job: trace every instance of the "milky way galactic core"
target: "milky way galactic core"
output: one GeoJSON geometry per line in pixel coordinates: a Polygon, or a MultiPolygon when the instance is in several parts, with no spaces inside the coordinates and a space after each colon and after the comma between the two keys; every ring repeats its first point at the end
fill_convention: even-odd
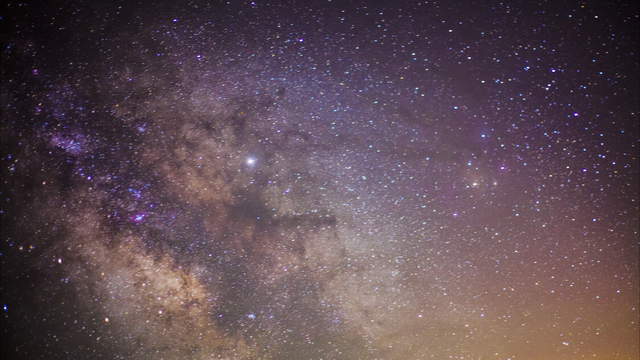
{"type": "Polygon", "coordinates": [[[9,3],[1,20],[8,29],[2,40],[2,157],[0,314],[3,359],[238,359],[305,359],[631,360],[639,358],[638,189],[639,100],[638,57],[640,10],[633,2],[577,1],[153,1],[57,1],[9,3]]]}

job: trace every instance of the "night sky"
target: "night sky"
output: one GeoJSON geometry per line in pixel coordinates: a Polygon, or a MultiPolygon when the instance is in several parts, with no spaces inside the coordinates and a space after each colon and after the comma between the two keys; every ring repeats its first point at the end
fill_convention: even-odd
{"type": "Polygon", "coordinates": [[[11,1],[3,10],[2,61],[0,316],[3,359],[384,360],[444,359],[491,360],[635,360],[640,357],[639,290],[639,49],[640,9],[631,1],[152,1],[56,1],[11,1]]]}

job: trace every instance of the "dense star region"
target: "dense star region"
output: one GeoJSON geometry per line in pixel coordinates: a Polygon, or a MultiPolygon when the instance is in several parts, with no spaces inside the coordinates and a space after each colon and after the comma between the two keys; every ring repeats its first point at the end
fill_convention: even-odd
{"type": "Polygon", "coordinates": [[[3,359],[384,360],[454,359],[481,360],[633,360],[639,358],[639,112],[638,45],[640,10],[632,1],[156,1],[54,1],[9,1],[0,20],[8,30],[2,37],[2,160],[0,317],[3,359]]]}

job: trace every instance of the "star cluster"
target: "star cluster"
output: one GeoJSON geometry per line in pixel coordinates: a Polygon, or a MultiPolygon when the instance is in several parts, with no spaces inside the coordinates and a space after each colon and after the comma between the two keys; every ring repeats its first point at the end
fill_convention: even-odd
{"type": "Polygon", "coordinates": [[[10,29],[2,44],[2,237],[0,241],[2,353],[7,359],[389,359],[466,359],[519,360],[636,359],[640,356],[639,325],[638,89],[638,6],[628,2],[574,1],[561,2],[303,1],[195,1],[181,2],[9,2],[3,22],[10,29]]]}

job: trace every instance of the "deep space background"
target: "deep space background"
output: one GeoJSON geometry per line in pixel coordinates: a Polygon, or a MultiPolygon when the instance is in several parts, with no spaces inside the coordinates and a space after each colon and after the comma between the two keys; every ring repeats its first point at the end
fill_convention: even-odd
{"type": "Polygon", "coordinates": [[[0,314],[3,359],[238,359],[307,359],[630,360],[639,359],[639,124],[638,44],[640,12],[634,1],[52,1],[11,1],[3,6],[2,64],[0,314]]]}

